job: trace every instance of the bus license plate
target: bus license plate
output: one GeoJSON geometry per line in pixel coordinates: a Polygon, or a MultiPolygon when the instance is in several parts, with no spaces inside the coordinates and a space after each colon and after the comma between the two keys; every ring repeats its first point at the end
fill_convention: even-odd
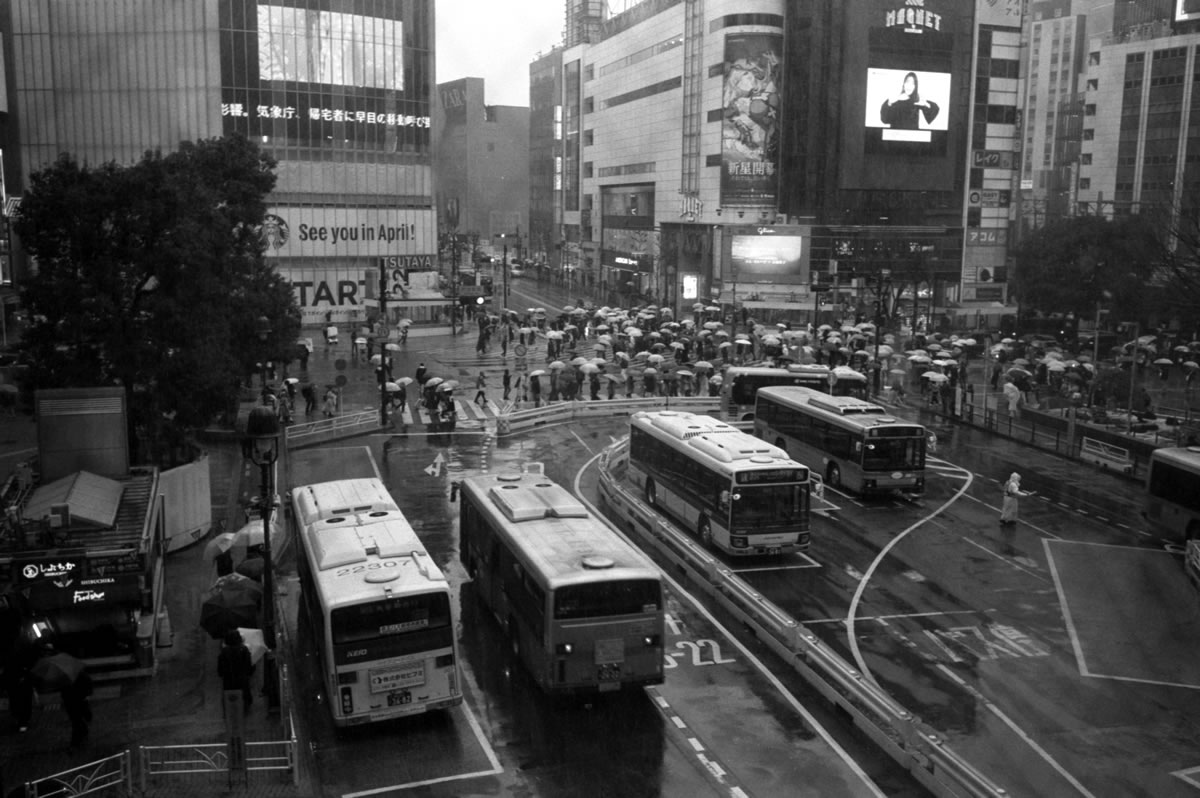
{"type": "Polygon", "coordinates": [[[405,690],[388,694],[387,701],[389,707],[405,705],[412,703],[412,697],[410,691],[405,690]]]}

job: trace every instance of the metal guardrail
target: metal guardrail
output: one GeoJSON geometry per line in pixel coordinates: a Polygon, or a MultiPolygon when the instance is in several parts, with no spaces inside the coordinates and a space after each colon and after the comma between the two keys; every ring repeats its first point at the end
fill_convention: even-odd
{"type": "Polygon", "coordinates": [[[1001,798],[1008,794],[948,746],[941,734],[920,720],[822,642],[804,626],[752,588],[697,543],[657,517],[654,512],[626,490],[611,472],[624,461],[626,441],[611,445],[601,456],[599,489],[603,501],[625,521],[625,527],[654,546],[784,660],[824,698],[848,714],[860,730],[939,798],[1001,798]]]}
{"type": "Polygon", "coordinates": [[[335,416],[301,424],[294,424],[286,428],[286,438],[288,446],[310,445],[332,438],[365,433],[379,426],[379,412],[373,410],[335,416]]]}
{"type": "Polygon", "coordinates": [[[706,414],[719,412],[719,399],[714,397],[660,397],[632,398],[589,401],[566,401],[502,413],[497,419],[497,434],[503,436],[530,429],[547,424],[591,418],[629,415],[640,410],[667,409],[706,414]]]}
{"type": "Polygon", "coordinates": [[[109,796],[114,794],[133,795],[133,783],[130,751],[123,751],[118,754],[32,781],[24,783],[22,794],[26,798],[61,798],[102,794],[109,796]]]}

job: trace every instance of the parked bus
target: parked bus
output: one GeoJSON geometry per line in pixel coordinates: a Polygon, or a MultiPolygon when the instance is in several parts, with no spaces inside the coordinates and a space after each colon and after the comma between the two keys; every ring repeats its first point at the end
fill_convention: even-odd
{"type": "Polygon", "coordinates": [[[752,427],[756,392],[762,387],[790,385],[812,388],[827,393],[865,398],[867,391],[867,375],[845,366],[831,367],[814,364],[793,364],[786,367],[738,366],[728,368],[724,373],[720,396],[720,418],[740,427],[744,424],[747,431],[752,427]]]}
{"type": "Polygon", "coordinates": [[[784,554],[808,548],[810,540],[809,522],[811,485],[809,469],[788,458],[785,452],[710,416],[670,411],[637,412],[631,417],[628,473],[630,481],[641,491],[647,504],[668,514],[706,545],[735,556],[784,554]]]}
{"type": "Polygon", "coordinates": [[[1200,539],[1200,446],[1179,448],[1158,448],[1151,453],[1146,481],[1146,496],[1143,515],[1153,532],[1174,541],[1200,539]]]}
{"type": "Polygon", "coordinates": [[[340,726],[367,723],[454,706],[462,702],[461,676],[449,584],[379,479],[372,478],[331,481],[295,488],[291,495],[294,528],[300,544],[299,571],[305,607],[310,618],[334,724],[340,726]]]}
{"type": "Polygon", "coordinates": [[[513,650],[542,689],[550,693],[581,693],[604,692],[662,683],[664,674],[665,606],[661,573],[651,560],[565,489],[543,475],[538,463],[521,472],[470,477],[460,482],[460,556],[483,603],[489,607],[509,637],[513,650]]]}
{"type": "Polygon", "coordinates": [[[791,387],[770,387],[758,392],[755,417],[755,435],[784,449],[791,457],[822,475],[827,484],[863,495],[897,492],[921,493],[925,483],[926,429],[921,425],[897,419],[881,406],[849,396],[831,396],[810,389],[791,387]]]}

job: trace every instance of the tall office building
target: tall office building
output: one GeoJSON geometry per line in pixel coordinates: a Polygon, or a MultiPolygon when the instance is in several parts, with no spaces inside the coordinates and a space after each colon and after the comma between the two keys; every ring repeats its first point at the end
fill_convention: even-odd
{"type": "Polygon", "coordinates": [[[31,173],[53,162],[63,151],[92,166],[105,162],[133,163],[147,150],[171,151],[181,142],[241,132],[278,159],[278,180],[264,232],[268,259],[291,281],[306,321],[364,319],[377,302],[381,286],[413,317],[436,312],[439,299],[416,299],[436,265],[436,224],[433,198],[431,124],[434,83],[434,0],[290,0],[278,3],[253,0],[0,0],[0,22],[10,65],[6,127],[1,128],[10,194],[19,194],[31,173]]]}
{"type": "Polygon", "coordinates": [[[699,301],[736,305],[759,318],[810,312],[819,303],[813,283],[841,311],[871,315],[881,295],[889,308],[903,288],[923,298],[922,317],[958,305],[1003,302],[1008,224],[1016,182],[1020,97],[1021,0],[971,3],[929,0],[917,5],[896,0],[645,0],[608,15],[602,4],[567,2],[566,43],[530,71],[554,97],[554,108],[533,118],[533,136],[553,158],[551,211],[564,262],[611,302],[657,300],[684,311],[699,301]]]}

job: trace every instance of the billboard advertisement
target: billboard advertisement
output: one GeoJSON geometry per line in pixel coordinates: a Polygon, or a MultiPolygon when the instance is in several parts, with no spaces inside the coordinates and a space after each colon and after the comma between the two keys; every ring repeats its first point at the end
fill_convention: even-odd
{"type": "Polygon", "coordinates": [[[434,211],[426,209],[280,206],[269,208],[262,230],[268,259],[277,257],[419,256],[436,259],[436,241],[434,211]]]}
{"type": "Polygon", "coordinates": [[[782,36],[775,34],[754,33],[726,35],[722,97],[721,206],[775,206],[777,194],[777,168],[779,152],[779,96],[782,60],[782,36]]]}
{"type": "Polygon", "coordinates": [[[807,284],[809,279],[810,237],[806,228],[776,226],[730,227],[730,263],[737,283],[756,283],[807,284]]]}
{"type": "Polygon", "coordinates": [[[846,0],[845,15],[847,20],[842,111],[838,119],[840,188],[860,190],[907,191],[953,191],[964,171],[963,159],[968,157],[972,38],[969,34],[974,4],[935,0],[912,3],[901,0],[846,0]]]}
{"type": "Polygon", "coordinates": [[[1176,0],[1175,21],[1179,22],[1188,21],[1192,21],[1200,19],[1200,0],[1176,0]]]}
{"type": "Polygon", "coordinates": [[[419,77],[433,74],[427,31],[402,19],[403,1],[385,0],[370,4],[371,15],[320,8],[299,8],[282,3],[246,3],[222,0],[219,7],[221,30],[221,111],[223,132],[285,139],[293,143],[326,146],[330,141],[351,142],[360,147],[391,152],[427,148],[431,124],[429,88],[419,77]]]}
{"type": "MultiPolygon", "coordinates": [[[[948,130],[948,115],[941,110],[949,107],[950,93],[950,74],[942,72],[921,72],[899,69],[869,68],[867,72],[865,126],[878,130],[878,142],[905,142],[927,146],[922,149],[944,153],[945,145],[944,136],[939,137],[938,146],[934,146],[934,133],[948,130]]],[[[868,136],[868,142],[874,141],[874,136],[868,136]]]]}

